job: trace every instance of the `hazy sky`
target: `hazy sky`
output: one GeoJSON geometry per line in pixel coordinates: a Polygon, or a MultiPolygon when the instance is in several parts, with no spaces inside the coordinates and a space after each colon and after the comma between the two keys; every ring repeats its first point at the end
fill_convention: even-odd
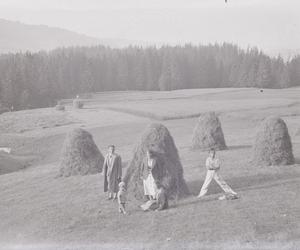
{"type": "Polygon", "coordinates": [[[227,4],[222,0],[0,0],[0,18],[19,21],[31,24],[42,24],[64,28],[99,38],[120,38],[133,40],[167,42],[172,44],[188,42],[197,43],[221,42],[225,41],[237,43],[242,46],[256,45],[264,49],[300,49],[300,0],[228,0],[227,4]]]}

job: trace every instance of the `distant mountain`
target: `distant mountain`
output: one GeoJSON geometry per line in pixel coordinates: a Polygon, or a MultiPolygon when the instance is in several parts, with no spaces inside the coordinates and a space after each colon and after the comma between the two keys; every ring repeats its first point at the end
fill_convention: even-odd
{"type": "Polygon", "coordinates": [[[3,53],[27,51],[51,50],[58,47],[81,46],[103,45],[113,47],[124,47],[130,45],[131,41],[119,39],[99,39],[91,37],[67,30],[59,28],[55,28],[44,25],[32,25],[24,24],[19,22],[11,21],[0,19],[0,54],[3,53]]]}
{"type": "MultiPolygon", "coordinates": [[[[15,21],[11,21],[0,18],[0,54],[5,53],[14,52],[12,53],[23,51],[21,52],[30,51],[35,52],[41,50],[51,50],[59,47],[82,46],[104,45],[114,48],[123,48],[131,45],[135,45],[144,47],[156,45],[158,48],[166,44],[173,45],[184,44],[183,40],[179,43],[173,42],[148,42],[137,40],[110,38],[97,38],[78,33],[65,29],[46,26],[48,25],[30,25],[15,21]]],[[[289,46],[282,46],[282,44],[278,44],[270,47],[268,46],[264,46],[263,51],[271,56],[276,56],[280,55],[287,60],[295,56],[300,54],[300,48],[292,44],[289,46]]],[[[299,34],[293,33],[295,39],[288,39],[288,42],[294,41],[298,41],[300,38],[299,34]]],[[[117,29],[116,24],[112,23],[113,28],[117,29]]],[[[211,29],[216,31],[216,28],[211,29]]],[[[263,32],[264,35],[267,32],[263,32]]]]}

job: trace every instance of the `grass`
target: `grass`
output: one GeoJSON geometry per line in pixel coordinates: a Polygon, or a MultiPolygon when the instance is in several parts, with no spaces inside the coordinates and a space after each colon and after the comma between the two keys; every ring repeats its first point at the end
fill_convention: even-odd
{"type": "Polygon", "coordinates": [[[73,122],[71,118],[67,116],[67,114],[59,112],[51,108],[45,109],[39,109],[20,111],[4,113],[5,114],[0,115],[0,131],[3,133],[23,133],[27,131],[34,131],[32,130],[51,128],[60,126],[67,125],[73,122]]]}
{"type": "MultiPolygon", "coordinates": [[[[187,108],[180,113],[171,115],[162,115],[150,112],[151,111],[145,111],[128,108],[116,107],[105,107],[103,108],[109,110],[113,111],[120,112],[127,114],[130,114],[135,116],[147,118],[159,121],[175,120],[182,119],[198,118],[199,116],[207,111],[203,110],[202,112],[189,113],[189,108],[187,108]]],[[[282,116],[299,116],[300,114],[299,110],[300,104],[300,103],[296,102],[291,103],[285,106],[284,105],[278,106],[271,106],[263,107],[259,108],[255,107],[247,109],[239,110],[227,110],[225,111],[221,110],[215,113],[218,115],[223,114],[233,113],[236,112],[241,113],[242,110],[246,113],[249,111],[257,110],[257,109],[261,111],[265,110],[269,111],[276,110],[275,113],[279,113],[277,109],[287,108],[283,111],[282,116]],[[293,113],[292,110],[296,110],[293,113]]],[[[225,107],[222,104],[221,107],[225,107]]],[[[209,108],[209,103],[208,106],[209,108]]],[[[208,109],[211,110],[213,109],[208,109]]],[[[264,118],[259,118],[262,119],[264,118]]]]}
{"type": "MultiPolygon", "coordinates": [[[[170,131],[176,143],[183,165],[185,178],[193,195],[176,203],[172,202],[170,209],[160,213],[154,212],[144,213],[138,208],[139,202],[129,199],[128,206],[129,216],[119,216],[116,203],[106,201],[103,191],[103,178],[100,174],[88,176],[74,176],[64,179],[56,177],[59,168],[57,160],[60,154],[64,137],[62,136],[73,124],[43,130],[43,136],[33,137],[35,130],[17,134],[2,134],[1,140],[9,139],[11,145],[16,145],[17,153],[43,155],[42,159],[33,166],[20,171],[0,176],[0,249],[137,249],[280,249],[299,249],[300,227],[299,205],[300,173],[299,163],[300,147],[300,136],[294,136],[298,130],[300,119],[296,107],[287,107],[287,103],[294,102],[295,90],[275,90],[265,95],[265,104],[261,101],[257,104],[246,104],[245,97],[255,102],[256,98],[252,90],[231,90],[218,93],[209,92],[200,96],[200,92],[182,91],[174,110],[181,104],[186,107],[180,109],[196,112],[195,107],[191,110],[187,110],[189,98],[193,104],[195,98],[210,98],[210,102],[200,107],[201,111],[211,109],[211,103],[215,100],[224,104],[220,107],[222,127],[229,149],[218,153],[222,163],[221,175],[242,198],[232,201],[217,201],[222,192],[214,182],[206,199],[200,201],[195,198],[203,182],[205,175],[204,163],[207,152],[190,151],[192,131],[196,123],[196,118],[168,120],[161,121],[170,131]],[[257,168],[251,165],[252,144],[255,133],[255,127],[260,123],[260,119],[270,113],[287,114],[297,114],[284,117],[291,135],[297,164],[289,166],[267,167],[257,168]],[[236,108],[230,112],[229,101],[234,96],[236,108]],[[250,106],[256,107],[251,111],[250,106]]],[[[67,109],[66,114],[79,120],[88,128],[100,150],[105,154],[107,145],[113,143],[126,163],[131,157],[134,145],[150,120],[102,108],[110,102],[109,94],[105,94],[103,102],[96,99],[85,109],[76,111],[67,109]]],[[[168,113],[171,107],[166,107],[163,96],[169,93],[159,93],[159,100],[152,101],[153,107],[152,112],[156,114],[168,113]],[[155,112],[160,103],[160,112],[155,112]]],[[[143,105],[151,106],[143,94],[133,93],[135,101],[128,101],[133,106],[138,98],[143,105]]],[[[110,107],[127,106],[121,100],[112,102],[110,107]]],[[[116,98],[122,99],[122,93],[118,93],[116,98]]]]}
{"type": "Polygon", "coordinates": [[[183,91],[175,92],[166,92],[163,99],[162,94],[153,94],[152,98],[146,94],[138,97],[136,93],[128,96],[123,93],[123,100],[120,93],[112,96],[113,101],[109,101],[107,97],[103,96],[101,100],[99,96],[100,107],[105,109],[161,121],[180,119],[186,119],[198,117],[202,112],[213,111],[219,114],[234,112],[246,112],[258,109],[259,113],[263,110],[282,109],[294,110],[294,114],[300,115],[300,104],[297,98],[297,93],[299,93],[299,89],[295,89],[294,92],[290,90],[270,90],[262,95],[257,89],[240,89],[227,91],[203,92],[187,90],[185,95],[183,91]],[[277,94],[281,91],[282,95],[277,94]]]}
{"type": "Polygon", "coordinates": [[[7,174],[7,173],[19,171],[29,166],[34,159],[34,157],[26,156],[21,156],[10,154],[0,152],[0,175],[7,174]]]}

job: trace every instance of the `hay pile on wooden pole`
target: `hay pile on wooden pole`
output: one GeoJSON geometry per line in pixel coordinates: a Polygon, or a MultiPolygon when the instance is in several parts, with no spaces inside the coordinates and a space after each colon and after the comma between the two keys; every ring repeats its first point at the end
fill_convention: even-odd
{"type": "Polygon", "coordinates": [[[82,129],[78,128],[70,132],[67,136],[64,143],[61,159],[60,170],[60,175],[67,177],[73,175],[81,175],[94,174],[102,171],[102,168],[104,160],[103,156],[94,142],[92,135],[88,132],[82,129]]]}
{"type": "Polygon", "coordinates": [[[294,163],[294,159],[291,140],[288,131],[288,129],[285,123],[281,118],[277,117],[267,117],[262,123],[258,129],[253,147],[253,162],[257,165],[261,166],[280,165],[288,165],[294,163]]]}
{"type": "Polygon", "coordinates": [[[124,180],[127,186],[128,193],[133,195],[137,199],[141,199],[144,197],[142,176],[142,171],[141,169],[142,163],[145,159],[147,150],[153,150],[159,161],[166,171],[166,175],[164,176],[163,180],[159,180],[169,197],[181,197],[186,195],[189,193],[188,188],[183,177],[183,168],[173,139],[167,128],[161,124],[151,124],[144,132],[137,144],[133,154],[133,157],[129,164],[124,180]]]}
{"type": "Polygon", "coordinates": [[[217,150],[223,150],[227,148],[225,141],[224,136],[222,129],[221,124],[215,112],[207,112],[209,113],[204,113],[200,115],[199,119],[198,119],[196,127],[194,128],[192,140],[192,149],[209,150],[207,149],[213,148],[217,150]]]}

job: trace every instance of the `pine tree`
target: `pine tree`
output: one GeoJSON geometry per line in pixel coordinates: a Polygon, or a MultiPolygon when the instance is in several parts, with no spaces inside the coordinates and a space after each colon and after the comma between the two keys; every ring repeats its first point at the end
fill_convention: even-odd
{"type": "Polygon", "coordinates": [[[271,87],[271,82],[272,78],[271,71],[271,64],[270,59],[264,56],[262,56],[259,62],[257,76],[256,82],[256,86],[260,87],[261,88],[267,88],[271,87]]]}
{"type": "Polygon", "coordinates": [[[165,56],[164,54],[163,60],[161,72],[161,74],[159,78],[158,84],[161,91],[168,91],[172,90],[172,81],[171,64],[170,59],[168,54],[166,54],[165,56]]]}
{"type": "Polygon", "coordinates": [[[249,48],[245,51],[232,44],[225,43],[221,45],[196,46],[188,45],[183,47],[179,46],[174,47],[166,46],[159,48],[152,47],[150,48],[130,47],[122,49],[113,49],[101,46],[57,49],[48,53],[44,52],[32,53],[21,53],[5,55],[0,55],[0,102],[7,106],[13,106],[17,109],[32,107],[43,107],[51,105],[58,99],[65,98],[71,98],[82,92],[122,90],[169,90],[185,88],[230,87],[245,87],[282,88],[300,85],[300,56],[294,58],[286,63],[280,58],[271,58],[254,48],[249,48]]]}
{"type": "Polygon", "coordinates": [[[290,61],[288,65],[288,69],[290,78],[289,85],[290,87],[295,86],[300,86],[300,56],[297,56],[290,61]]]}

